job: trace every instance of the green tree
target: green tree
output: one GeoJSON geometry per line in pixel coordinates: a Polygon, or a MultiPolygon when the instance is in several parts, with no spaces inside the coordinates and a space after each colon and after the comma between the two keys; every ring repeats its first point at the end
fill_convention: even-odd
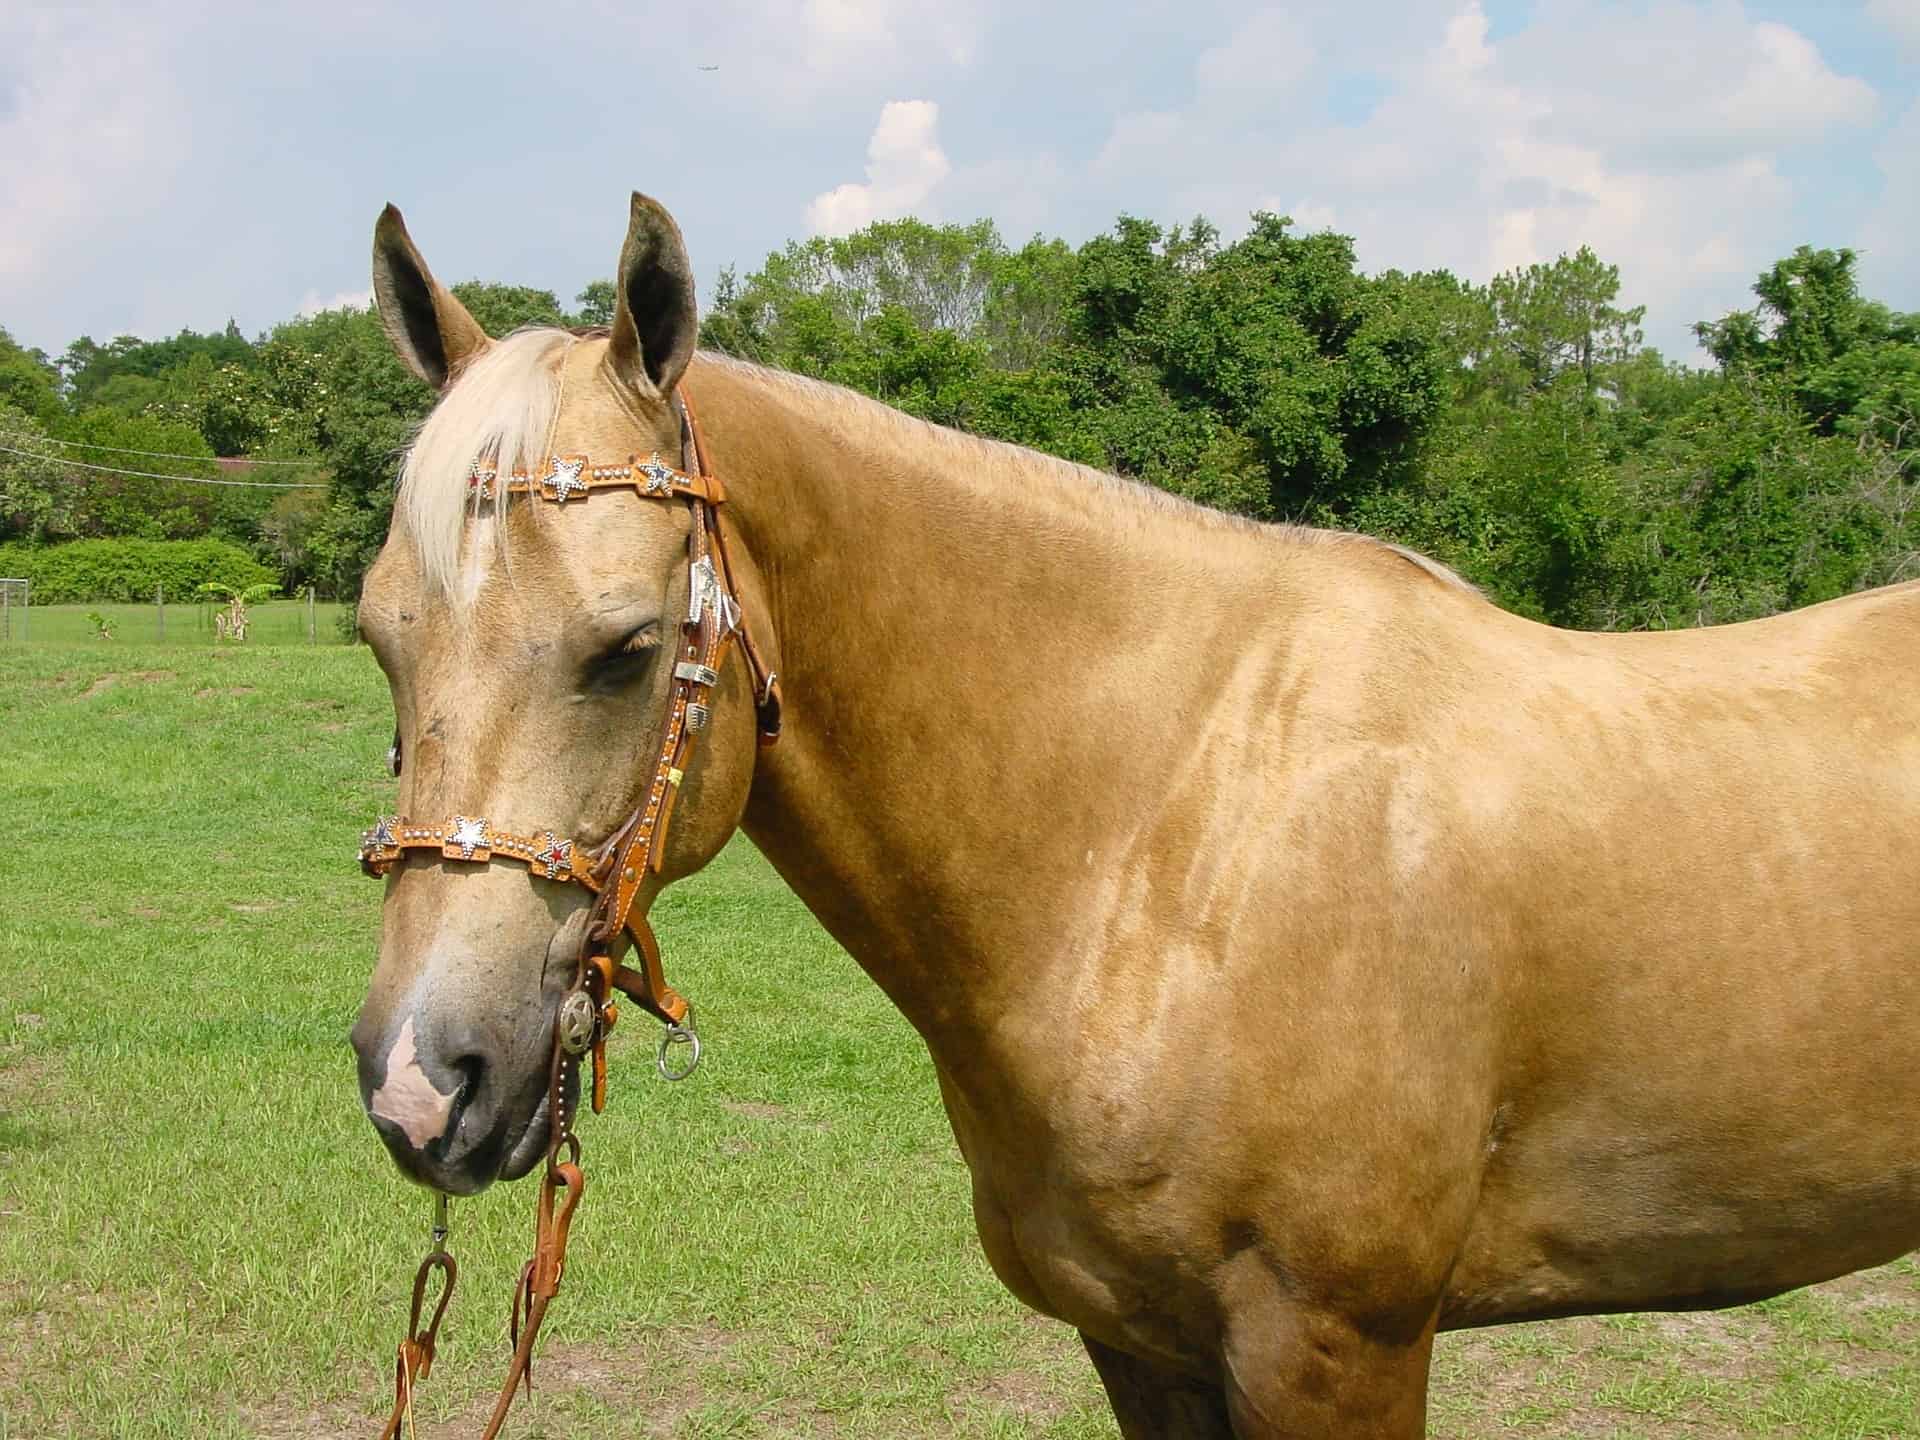
{"type": "Polygon", "coordinates": [[[1576,375],[1588,395],[1607,382],[1616,368],[1630,360],[1640,348],[1645,307],[1618,308],[1619,272],[1583,245],[1572,257],[1564,254],[1550,265],[1537,264],[1496,276],[1483,291],[1482,329],[1469,356],[1476,388],[1489,387],[1508,397],[1553,386],[1563,375],[1576,375]]]}
{"type": "Polygon", "coordinates": [[[190,480],[223,478],[201,433],[188,421],[162,415],[126,415],[96,407],[61,421],[55,437],[64,442],[75,494],[70,534],[80,538],[124,536],[152,539],[192,539],[212,534],[244,541],[252,538],[255,520],[268,503],[258,493],[234,487],[193,484],[190,480]]]}
{"type": "Polygon", "coordinates": [[[574,298],[579,308],[573,318],[575,324],[585,327],[603,327],[611,324],[616,299],[613,281],[601,279],[589,282],[574,298]]]}
{"type": "Polygon", "coordinates": [[[211,370],[230,365],[246,367],[254,363],[254,351],[230,319],[223,332],[202,334],[186,328],[170,339],[149,341],[124,334],[102,347],[85,335],[71,344],[59,364],[73,410],[83,410],[103,403],[129,410],[131,398],[151,393],[137,381],[157,381],[201,359],[211,370]]]}
{"type": "Polygon", "coordinates": [[[17,344],[4,328],[0,328],[0,406],[5,406],[41,424],[47,424],[64,410],[58,391],[58,372],[42,351],[25,349],[17,344]]]}
{"type": "Polygon", "coordinates": [[[1855,270],[1857,255],[1850,249],[1814,249],[1803,245],[1765,271],[1756,281],[1757,308],[1694,326],[1700,340],[1728,376],[1746,372],[1783,379],[1807,417],[1823,435],[1878,428],[1885,434],[1910,424],[1920,398],[1914,379],[1920,346],[1920,314],[1899,313],[1859,295],[1855,270]]]}
{"type": "Polygon", "coordinates": [[[77,473],[59,460],[45,430],[31,415],[0,402],[0,540],[20,539],[37,545],[76,535],[75,503],[80,493],[77,473]]]}

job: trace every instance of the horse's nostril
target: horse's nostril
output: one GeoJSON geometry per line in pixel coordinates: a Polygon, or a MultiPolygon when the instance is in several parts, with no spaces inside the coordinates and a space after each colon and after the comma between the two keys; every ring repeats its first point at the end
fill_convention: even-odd
{"type": "Polygon", "coordinates": [[[450,1068],[459,1076],[461,1082],[454,1101],[456,1110],[463,1107],[473,1099],[478,1092],[484,1080],[486,1068],[486,1061],[480,1055],[465,1055],[453,1061],[450,1068]]]}
{"type": "Polygon", "coordinates": [[[459,1078],[459,1084],[449,1104],[445,1129],[427,1148],[444,1159],[460,1135],[464,1116],[479,1094],[485,1077],[486,1062],[480,1055],[469,1054],[451,1061],[448,1066],[459,1078]]]}

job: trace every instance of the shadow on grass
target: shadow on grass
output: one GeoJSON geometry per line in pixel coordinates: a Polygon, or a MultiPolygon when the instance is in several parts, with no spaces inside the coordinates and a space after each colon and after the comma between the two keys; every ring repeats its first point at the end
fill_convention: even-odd
{"type": "Polygon", "coordinates": [[[0,1154],[51,1148],[55,1133],[51,1126],[0,1111],[0,1154]]]}

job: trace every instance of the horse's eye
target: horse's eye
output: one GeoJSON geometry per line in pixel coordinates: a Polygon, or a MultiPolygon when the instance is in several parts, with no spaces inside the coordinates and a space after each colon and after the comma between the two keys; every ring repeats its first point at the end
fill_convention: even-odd
{"type": "Polygon", "coordinates": [[[607,693],[622,689],[648,670],[661,645],[659,628],[656,622],[648,622],[630,632],[615,646],[598,657],[590,667],[588,682],[592,689],[607,693]]]}
{"type": "Polygon", "coordinates": [[[394,777],[399,777],[402,769],[402,753],[400,732],[396,729],[392,743],[388,749],[386,757],[389,770],[394,777]]]}

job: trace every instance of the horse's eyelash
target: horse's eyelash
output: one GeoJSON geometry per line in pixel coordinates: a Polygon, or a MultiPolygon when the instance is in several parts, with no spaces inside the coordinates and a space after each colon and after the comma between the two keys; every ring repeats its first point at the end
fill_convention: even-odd
{"type": "Polygon", "coordinates": [[[661,644],[658,630],[649,626],[631,633],[620,645],[618,654],[632,654],[655,648],[661,644]]]}

